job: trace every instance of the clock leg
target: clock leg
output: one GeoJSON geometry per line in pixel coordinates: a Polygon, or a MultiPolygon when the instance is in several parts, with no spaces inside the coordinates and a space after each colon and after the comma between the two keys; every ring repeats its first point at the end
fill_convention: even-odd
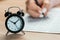
{"type": "Polygon", "coordinates": [[[9,31],[7,31],[6,36],[8,35],[9,31]]]}
{"type": "Polygon", "coordinates": [[[26,32],[22,31],[21,32],[25,35],[25,33],[26,32]]]}

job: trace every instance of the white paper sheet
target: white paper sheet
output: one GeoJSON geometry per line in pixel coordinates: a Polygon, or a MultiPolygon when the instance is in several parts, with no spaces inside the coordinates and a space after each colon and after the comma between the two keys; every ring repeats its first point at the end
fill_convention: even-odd
{"type": "Polygon", "coordinates": [[[26,14],[24,18],[25,22],[24,32],[25,31],[29,31],[38,32],[42,32],[55,33],[60,33],[60,8],[55,8],[51,9],[48,13],[48,16],[45,18],[32,18],[28,16],[30,15],[26,14]]]}

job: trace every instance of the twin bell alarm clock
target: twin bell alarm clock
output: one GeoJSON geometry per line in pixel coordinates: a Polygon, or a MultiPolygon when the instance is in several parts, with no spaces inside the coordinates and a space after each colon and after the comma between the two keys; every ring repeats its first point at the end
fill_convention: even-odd
{"type": "Polygon", "coordinates": [[[6,29],[8,30],[7,35],[9,32],[13,33],[17,33],[23,30],[24,26],[24,18],[23,20],[24,13],[19,7],[13,6],[14,7],[9,7],[8,10],[5,11],[5,15],[3,16],[7,17],[6,21],[5,22],[6,29]],[[10,12],[10,8],[11,10],[13,8],[18,8],[20,10],[15,13],[10,12]]]}

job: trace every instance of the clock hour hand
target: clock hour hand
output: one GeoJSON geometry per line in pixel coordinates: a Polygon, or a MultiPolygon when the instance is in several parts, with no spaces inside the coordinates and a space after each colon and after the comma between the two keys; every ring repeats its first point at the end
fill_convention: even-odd
{"type": "Polygon", "coordinates": [[[16,24],[19,20],[19,19],[14,23],[16,24]]]}

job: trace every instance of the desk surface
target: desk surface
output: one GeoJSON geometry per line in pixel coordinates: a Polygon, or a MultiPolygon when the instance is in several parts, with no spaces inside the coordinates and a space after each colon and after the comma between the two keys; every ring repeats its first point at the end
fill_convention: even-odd
{"type": "Polygon", "coordinates": [[[5,12],[4,9],[5,11],[8,7],[13,6],[18,6],[23,9],[24,9],[25,12],[25,1],[27,0],[1,0],[0,3],[0,40],[60,40],[60,34],[54,34],[42,33],[29,32],[25,32],[26,34],[22,36],[23,35],[18,34],[14,35],[16,34],[11,34],[7,36],[5,36],[5,35],[7,31],[4,24],[6,18],[4,16],[5,12]]]}

